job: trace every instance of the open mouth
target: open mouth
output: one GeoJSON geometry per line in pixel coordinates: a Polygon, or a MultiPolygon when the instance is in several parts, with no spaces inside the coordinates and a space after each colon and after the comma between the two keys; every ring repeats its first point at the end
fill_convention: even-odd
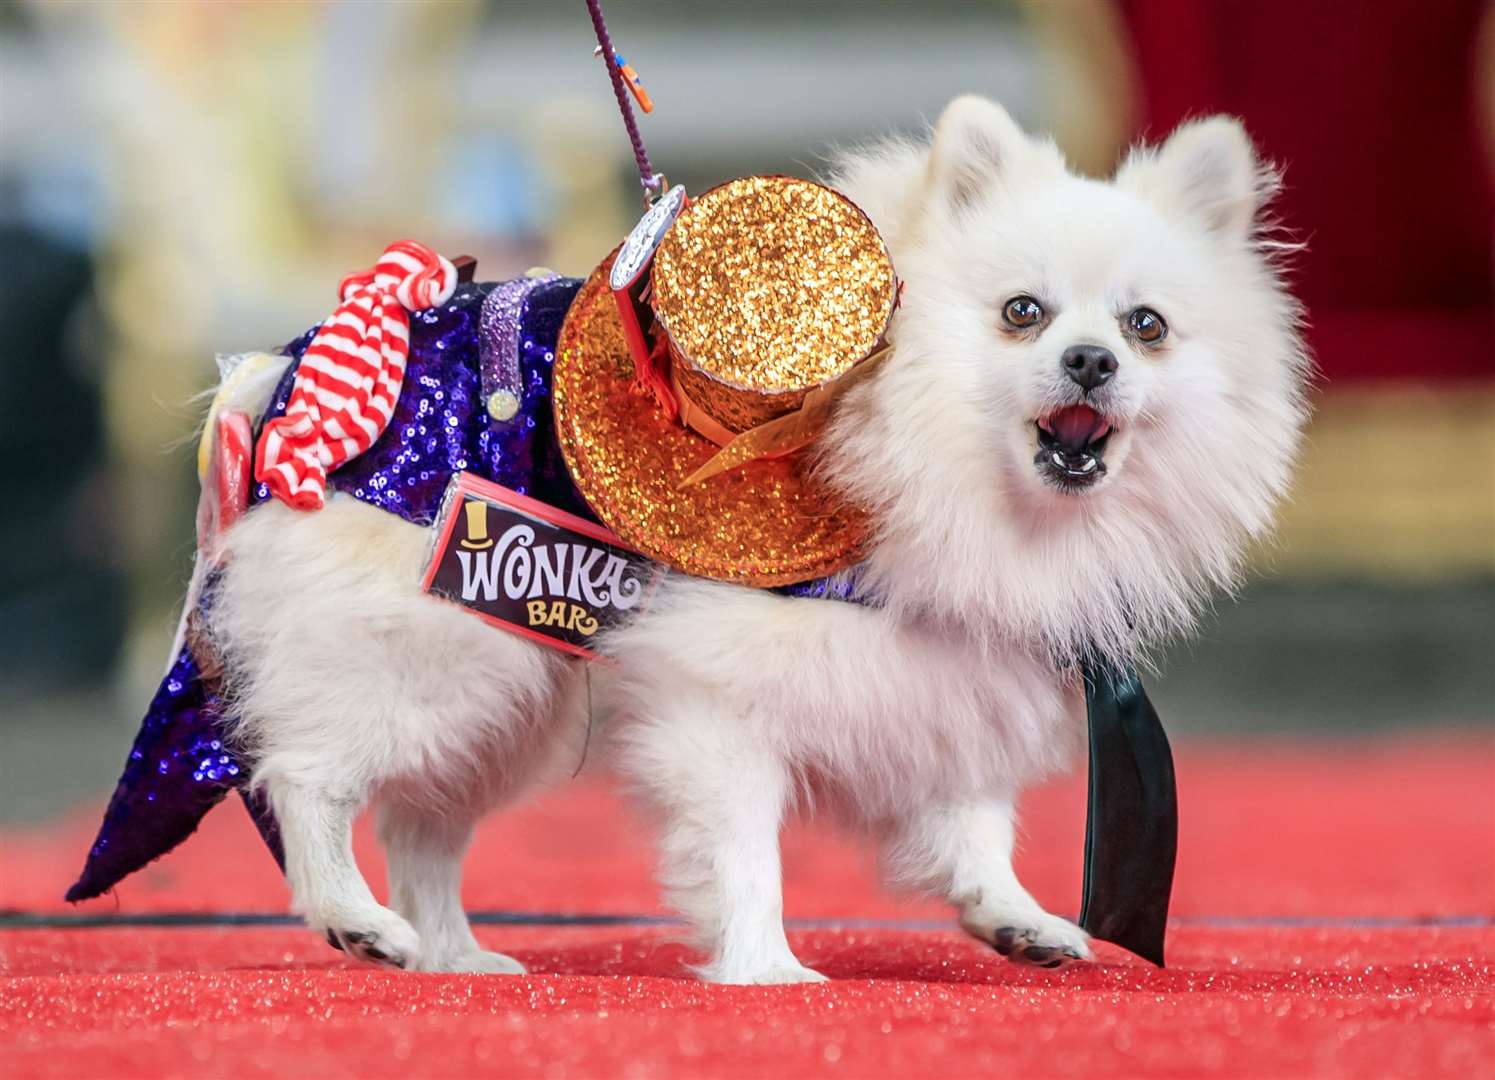
{"type": "Polygon", "coordinates": [[[1040,473],[1045,479],[1066,490],[1077,490],[1093,485],[1105,474],[1104,451],[1115,428],[1103,415],[1087,405],[1071,405],[1036,419],[1038,450],[1034,460],[1040,473]]]}

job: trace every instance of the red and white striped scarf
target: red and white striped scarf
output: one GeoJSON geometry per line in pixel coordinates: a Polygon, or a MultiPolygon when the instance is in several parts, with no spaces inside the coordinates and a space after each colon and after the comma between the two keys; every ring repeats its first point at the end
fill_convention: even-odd
{"type": "Polygon", "coordinates": [[[443,304],[454,292],[458,274],[450,261],[417,243],[402,240],[388,247],[372,270],[345,278],[339,288],[341,304],[319,329],[300,360],[285,415],[265,423],[258,447],[256,479],[267,484],[271,494],[295,509],[316,510],[323,507],[327,474],[368,449],[389,423],[402,386],[409,349],[409,312],[443,304]]]}

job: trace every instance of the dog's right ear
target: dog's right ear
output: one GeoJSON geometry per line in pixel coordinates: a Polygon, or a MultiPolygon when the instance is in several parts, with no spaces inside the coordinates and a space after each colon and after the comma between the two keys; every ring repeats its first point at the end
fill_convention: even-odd
{"type": "Polygon", "coordinates": [[[951,101],[944,110],[935,128],[928,168],[930,186],[934,195],[948,210],[958,214],[977,205],[999,185],[1004,174],[1013,169],[1019,157],[1032,151],[1028,138],[1002,107],[979,95],[964,95],[951,101]]]}

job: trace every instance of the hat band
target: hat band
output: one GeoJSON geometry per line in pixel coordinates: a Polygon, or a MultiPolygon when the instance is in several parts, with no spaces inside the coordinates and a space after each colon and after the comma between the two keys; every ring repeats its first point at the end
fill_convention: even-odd
{"type": "Polygon", "coordinates": [[[754,460],[783,456],[803,448],[819,436],[826,426],[832,405],[849,389],[875,370],[892,350],[890,345],[884,344],[835,380],[809,391],[798,408],[740,433],[729,430],[691,397],[676,374],[676,364],[670,363],[670,381],[679,409],[679,419],[688,427],[720,446],[721,450],[682,481],[680,487],[696,484],[754,460]]]}
{"type": "Polygon", "coordinates": [[[667,366],[669,382],[678,407],[678,418],[683,424],[721,447],[727,446],[738,434],[721,423],[691,396],[678,376],[679,365],[672,356],[667,366]]]}

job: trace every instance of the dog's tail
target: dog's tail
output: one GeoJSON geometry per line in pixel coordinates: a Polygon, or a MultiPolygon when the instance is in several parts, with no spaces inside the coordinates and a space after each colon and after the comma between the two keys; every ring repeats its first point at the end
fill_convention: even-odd
{"type": "Polygon", "coordinates": [[[213,562],[203,551],[202,525],[211,508],[207,504],[214,496],[211,474],[218,417],[229,412],[239,412],[253,418],[261,417],[269,405],[277,387],[292,361],[288,356],[259,353],[241,353],[216,357],[220,376],[200,428],[197,456],[197,470],[202,489],[198,514],[199,534],[193,569],[183,602],[172,646],[166,662],[166,672],[171,670],[185,643],[188,617],[200,603],[203,587],[213,562]]]}

